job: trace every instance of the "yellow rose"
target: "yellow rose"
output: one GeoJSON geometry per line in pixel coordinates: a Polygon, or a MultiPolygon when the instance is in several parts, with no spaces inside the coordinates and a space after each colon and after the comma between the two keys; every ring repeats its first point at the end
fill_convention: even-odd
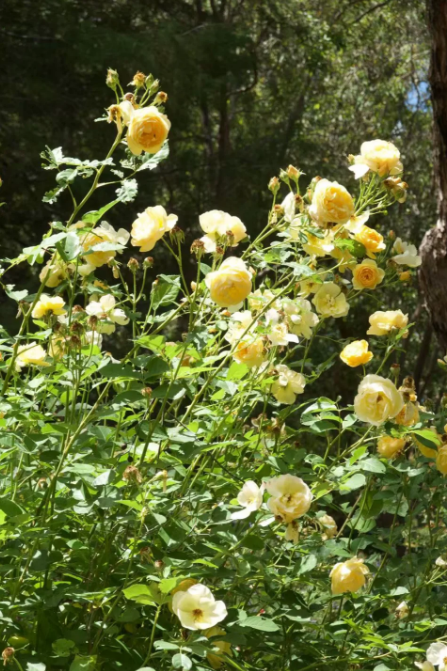
{"type": "Polygon", "coordinates": [[[361,145],[360,154],[354,158],[354,165],[350,167],[356,177],[360,177],[370,170],[377,173],[381,176],[388,174],[394,175],[402,172],[403,168],[400,158],[400,153],[396,146],[389,142],[377,139],[369,142],[365,142],[361,145]]]}
{"type": "Polygon", "coordinates": [[[316,236],[306,232],[307,243],[303,243],[303,249],[309,256],[316,257],[323,257],[329,254],[334,250],[333,237],[331,230],[322,238],[316,236]]]}
{"type": "Polygon", "coordinates": [[[40,319],[48,315],[52,315],[59,316],[64,314],[67,312],[64,308],[65,302],[62,297],[52,297],[43,293],[32,310],[32,317],[35,319],[40,319]]]}
{"type": "Polygon", "coordinates": [[[338,530],[337,525],[334,519],[329,515],[326,514],[318,518],[318,522],[323,526],[324,532],[323,536],[323,540],[334,538],[337,534],[338,530]]]}
{"type": "Polygon", "coordinates": [[[278,378],[272,385],[271,391],[273,395],[280,403],[292,405],[296,400],[296,395],[303,393],[306,383],[305,379],[303,375],[292,370],[285,365],[281,364],[276,366],[276,370],[278,373],[278,378]]]}
{"type": "Polygon", "coordinates": [[[124,228],[117,231],[110,225],[106,222],[103,222],[98,226],[81,238],[81,245],[84,253],[92,251],[85,256],[85,260],[88,266],[100,267],[106,264],[116,256],[116,250],[102,251],[99,250],[95,251],[94,247],[103,243],[108,243],[120,245],[125,245],[129,238],[129,234],[124,228]]]}
{"type": "Polygon", "coordinates": [[[198,583],[198,581],[194,579],[183,579],[177,586],[171,590],[171,595],[173,595],[178,592],[182,591],[186,591],[192,586],[198,583]]]}
{"type": "Polygon", "coordinates": [[[54,288],[60,285],[63,280],[67,277],[69,267],[64,264],[61,259],[52,262],[51,260],[46,263],[39,275],[40,282],[44,283],[46,287],[54,288]]]}
{"type": "Polygon", "coordinates": [[[373,353],[368,351],[368,342],[365,340],[358,340],[347,345],[341,352],[340,357],[344,363],[351,367],[356,367],[368,363],[373,357],[373,353]]]}
{"type": "Polygon", "coordinates": [[[175,214],[168,215],[165,209],[161,206],[147,207],[144,212],[139,214],[137,219],[133,222],[131,232],[131,243],[133,246],[140,247],[140,252],[147,252],[152,250],[157,242],[162,238],[164,234],[173,228],[176,224],[178,218],[175,214]]]}
{"type": "Polygon", "coordinates": [[[344,294],[341,289],[340,286],[334,283],[323,283],[317,291],[312,301],[315,306],[318,313],[325,317],[331,317],[338,318],[346,316],[349,310],[349,305],[344,294]]]}
{"type": "Polygon", "coordinates": [[[393,438],[389,436],[383,436],[378,440],[377,447],[378,453],[385,458],[390,459],[397,455],[405,446],[405,440],[400,438],[393,438]]]}
{"type": "Polygon", "coordinates": [[[242,341],[237,344],[234,352],[233,353],[233,357],[238,363],[242,363],[248,366],[249,368],[258,367],[262,365],[266,359],[266,351],[263,340],[262,338],[258,338],[252,342],[242,341]]]}
{"type": "Polygon", "coordinates": [[[404,315],[400,309],[396,311],[378,311],[372,314],[369,318],[370,327],[367,332],[368,335],[373,335],[380,336],[387,335],[392,331],[405,328],[408,323],[408,315],[404,315]]]}
{"type": "Polygon", "coordinates": [[[436,467],[443,475],[447,475],[447,445],[442,445],[438,450],[436,458],[436,467]]]}
{"type": "Polygon", "coordinates": [[[359,385],[357,394],[354,400],[354,409],[355,413],[359,419],[375,426],[379,426],[387,420],[396,416],[401,410],[404,404],[403,398],[396,388],[392,381],[377,375],[371,374],[365,377],[359,385]]]}
{"type": "MultiPolygon", "coordinates": [[[[222,655],[227,655],[232,656],[231,645],[230,643],[224,640],[213,640],[211,643],[213,647],[218,649],[212,653],[207,653],[207,660],[214,669],[219,669],[223,664],[225,660],[223,659],[222,655]]],[[[205,634],[207,638],[212,638],[218,636],[225,636],[226,631],[216,626],[206,630],[205,634]]]]}
{"type": "Polygon", "coordinates": [[[200,215],[199,222],[202,230],[207,234],[201,238],[205,245],[205,251],[210,253],[216,251],[216,246],[219,238],[223,238],[228,235],[230,246],[235,246],[247,236],[246,228],[240,219],[225,212],[218,210],[212,210],[200,215]]]}
{"type": "Polygon", "coordinates": [[[128,129],[127,138],[128,147],[134,155],[139,155],[144,151],[153,155],[158,152],[167,138],[171,125],[170,121],[166,115],[160,112],[156,106],[151,106],[135,110],[132,114],[128,129]]]}
{"type": "Polygon", "coordinates": [[[348,592],[356,592],[364,586],[366,580],[365,576],[369,574],[369,570],[364,564],[363,559],[355,557],[344,562],[335,564],[330,574],[332,585],[332,594],[337,595],[348,592]]]}
{"type": "Polygon", "coordinates": [[[386,249],[386,246],[383,240],[383,236],[375,230],[365,225],[364,224],[354,236],[356,240],[364,245],[366,249],[368,257],[375,259],[375,254],[386,249]]]}
{"type": "Polygon", "coordinates": [[[19,346],[17,350],[18,354],[15,363],[16,370],[21,370],[24,366],[33,365],[43,367],[50,365],[45,361],[46,353],[42,346],[38,345],[35,341],[19,346]]]}
{"type": "Polygon", "coordinates": [[[366,258],[362,263],[355,266],[353,270],[353,277],[352,282],[354,289],[358,290],[369,289],[375,289],[377,285],[381,283],[385,275],[385,271],[378,267],[375,261],[366,258]]]}
{"type": "Polygon", "coordinates": [[[411,426],[419,421],[419,413],[418,406],[414,403],[408,400],[398,415],[396,416],[394,421],[398,424],[404,426],[411,426]]]}
{"type": "Polygon", "coordinates": [[[308,486],[302,479],[290,474],[285,474],[273,478],[266,482],[266,490],[271,496],[267,503],[268,507],[272,513],[284,523],[288,524],[294,520],[304,515],[310,508],[312,501],[312,494],[308,486]]]}
{"type": "Polygon", "coordinates": [[[353,198],[345,188],[336,182],[331,182],[325,178],[317,182],[313,195],[312,202],[309,211],[312,217],[318,221],[321,225],[326,226],[329,224],[346,224],[355,212],[355,208],[353,198]]]}
{"type": "MultiPolygon", "coordinates": [[[[428,458],[432,459],[436,459],[438,453],[437,449],[432,448],[428,447],[418,440],[417,434],[411,434],[415,444],[421,453],[428,458]]],[[[434,438],[438,440],[439,444],[441,443],[441,436],[437,432],[435,427],[430,427],[428,430],[434,434],[434,438]]]]}
{"type": "Polygon", "coordinates": [[[229,257],[223,262],[218,270],[208,273],[205,279],[205,283],[209,290],[211,299],[221,307],[226,307],[236,309],[240,306],[250,293],[252,288],[252,276],[246,265],[242,259],[235,257],[229,257]]]}

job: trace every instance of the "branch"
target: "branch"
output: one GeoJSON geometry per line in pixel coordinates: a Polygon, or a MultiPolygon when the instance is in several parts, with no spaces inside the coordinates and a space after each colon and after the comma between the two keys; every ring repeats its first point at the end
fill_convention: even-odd
{"type": "Polygon", "coordinates": [[[350,22],[345,25],[348,27],[359,22],[366,16],[371,13],[389,4],[394,0],[385,0],[385,1],[370,8],[357,17],[357,18],[350,22]]]}

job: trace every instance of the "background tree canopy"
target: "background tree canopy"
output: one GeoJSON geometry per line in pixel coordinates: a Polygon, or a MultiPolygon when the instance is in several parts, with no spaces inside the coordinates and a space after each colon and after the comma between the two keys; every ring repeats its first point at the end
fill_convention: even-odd
{"type": "MultiPolygon", "coordinates": [[[[57,203],[39,202],[52,185],[52,175],[40,169],[39,155],[44,145],[63,147],[66,156],[74,153],[87,159],[106,154],[112,134],[92,123],[109,103],[109,89],[98,86],[108,67],[118,66],[125,85],[137,70],[154,73],[169,96],[167,110],[172,123],[169,160],[153,172],[146,172],[135,202],[118,206],[108,218],[113,226],[128,225],[143,208],[160,201],[179,216],[179,224],[191,241],[198,235],[198,214],[216,206],[240,217],[253,237],[263,226],[270,196],[266,186],[270,178],[291,162],[309,175],[319,174],[352,187],[354,179],[347,169],[346,153],[357,153],[362,141],[379,137],[393,141],[400,148],[411,188],[408,200],[391,214],[386,231],[391,226],[397,234],[418,243],[435,218],[436,203],[432,183],[431,138],[431,111],[427,84],[428,38],[423,0],[344,0],[207,0],[120,0],[102,1],[54,0],[3,0],[0,10],[2,72],[3,110],[0,132],[0,174],[3,178],[1,224],[6,255],[16,255],[22,247],[38,241],[51,220],[63,218],[67,193],[57,203]]],[[[416,359],[421,339],[431,340],[424,314],[418,310],[419,322],[408,348],[418,382],[424,364],[428,371],[439,353],[424,346],[419,363],[416,359]]],[[[411,287],[399,285],[389,307],[404,307],[415,295],[411,287]]],[[[364,303],[356,319],[362,333],[369,305],[364,303]]],[[[14,331],[15,314],[6,315],[2,322],[14,331]]]]}

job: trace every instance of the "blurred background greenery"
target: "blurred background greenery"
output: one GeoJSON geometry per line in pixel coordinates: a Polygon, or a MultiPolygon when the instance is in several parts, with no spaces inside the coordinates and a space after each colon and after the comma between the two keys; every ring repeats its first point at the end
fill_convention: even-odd
{"type": "MultiPolygon", "coordinates": [[[[139,195],[133,203],[117,206],[107,218],[112,225],[129,229],[137,213],[149,205],[160,204],[178,215],[189,244],[198,234],[198,214],[217,207],[240,217],[253,237],[264,225],[272,196],[267,189],[268,180],[291,162],[305,172],[308,179],[317,174],[356,188],[352,174],[347,169],[347,154],[358,153],[361,141],[379,138],[393,141],[401,150],[409,192],[407,203],[394,207],[388,218],[372,222],[385,236],[390,229],[417,244],[435,220],[436,202],[432,173],[431,111],[427,81],[429,49],[424,0],[107,0],[2,0],[0,7],[0,42],[2,106],[0,133],[0,175],[3,181],[0,215],[2,256],[16,256],[22,247],[38,242],[52,220],[67,220],[71,204],[66,194],[55,204],[42,203],[42,195],[54,186],[54,173],[41,170],[39,154],[46,145],[63,148],[65,154],[88,159],[104,157],[114,138],[114,127],[94,122],[113,101],[113,94],[104,84],[107,67],[117,68],[125,85],[137,70],[154,73],[169,96],[166,111],[171,120],[170,157],[154,172],[145,171],[139,179],[139,195]]],[[[422,393],[437,399],[442,391],[433,387],[432,374],[439,353],[415,285],[402,284],[352,308],[348,320],[335,320],[334,337],[364,337],[370,310],[400,308],[414,316],[416,327],[407,342],[406,371],[417,376],[422,393]]],[[[333,369],[339,393],[351,393],[354,378],[337,364],[333,369]]],[[[8,281],[33,286],[38,268],[12,271],[8,281]]],[[[2,297],[2,325],[14,331],[15,317],[2,297]]],[[[157,248],[154,274],[169,270],[163,251],[157,248]]],[[[90,210],[114,197],[104,187],[90,210]]],[[[331,353],[326,340],[322,357],[331,353]]]]}

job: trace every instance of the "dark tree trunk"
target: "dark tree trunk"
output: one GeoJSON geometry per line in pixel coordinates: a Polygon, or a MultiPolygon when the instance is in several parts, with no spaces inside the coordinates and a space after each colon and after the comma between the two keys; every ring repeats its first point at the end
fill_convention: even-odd
{"type": "Polygon", "coordinates": [[[427,232],[420,247],[422,262],[420,270],[420,279],[426,302],[431,318],[434,330],[443,349],[447,350],[447,0],[427,0],[429,27],[431,38],[431,59],[429,77],[433,109],[434,161],[438,203],[438,220],[436,226],[427,232]]]}

